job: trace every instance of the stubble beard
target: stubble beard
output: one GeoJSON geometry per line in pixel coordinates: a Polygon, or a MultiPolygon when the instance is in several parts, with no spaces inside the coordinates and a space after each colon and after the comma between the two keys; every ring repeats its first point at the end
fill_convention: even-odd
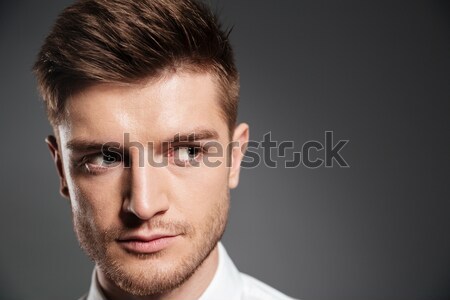
{"type": "Polygon", "coordinates": [[[182,232],[182,237],[188,240],[189,251],[179,257],[177,261],[172,263],[170,268],[163,269],[158,266],[158,259],[166,254],[164,250],[151,254],[134,255],[137,259],[154,262],[149,267],[136,270],[128,270],[126,266],[111,253],[111,246],[122,232],[127,231],[123,229],[112,229],[100,232],[89,217],[85,207],[80,207],[80,212],[73,215],[74,228],[81,247],[85,252],[96,264],[106,277],[122,290],[132,295],[139,296],[153,296],[165,294],[179,287],[189,279],[208,257],[222,237],[227,223],[229,207],[229,190],[222,197],[206,217],[201,228],[196,228],[186,223],[166,222],[161,219],[149,220],[150,228],[165,229],[171,231],[182,232]]]}

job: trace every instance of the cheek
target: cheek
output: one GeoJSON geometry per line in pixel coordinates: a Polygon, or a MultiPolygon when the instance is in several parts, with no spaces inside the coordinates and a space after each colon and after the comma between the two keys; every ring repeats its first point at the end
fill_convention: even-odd
{"type": "Polygon", "coordinates": [[[74,217],[84,219],[93,226],[100,227],[99,229],[104,230],[114,225],[121,208],[122,199],[121,198],[121,182],[120,177],[115,174],[105,174],[102,176],[70,176],[69,190],[72,209],[74,217]]]}
{"type": "Polygon", "coordinates": [[[192,222],[201,222],[207,215],[211,214],[218,205],[222,205],[228,200],[227,196],[228,190],[228,170],[225,165],[218,167],[207,167],[203,165],[201,167],[186,169],[184,174],[177,176],[176,180],[174,181],[175,185],[172,189],[174,199],[172,204],[176,206],[177,210],[192,222]]]}

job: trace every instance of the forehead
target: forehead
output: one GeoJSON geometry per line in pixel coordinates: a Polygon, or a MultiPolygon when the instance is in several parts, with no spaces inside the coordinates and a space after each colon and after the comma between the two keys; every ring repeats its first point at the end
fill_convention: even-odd
{"type": "Polygon", "coordinates": [[[66,108],[66,120],[58,128],[60,136],[73,139],[93,139],[108,141],[119,141],[126,132],[133,138],[143,142],[158,140],[182,132],[193,132],[197,129],[213,129],[225,138],[227,134],[227,126],[222,116],[217,83],[209,73],[174,72],[165,76],[136,84],[102,84],[91,86],[68,100],[66,108]]]}

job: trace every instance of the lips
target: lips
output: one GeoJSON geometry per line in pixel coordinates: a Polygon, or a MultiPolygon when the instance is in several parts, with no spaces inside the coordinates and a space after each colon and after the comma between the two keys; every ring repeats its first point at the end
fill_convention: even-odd
{"type": "Polygon", "coordinates": [[[148,254],[155,253],[167,248],[177,240],[179,236],[178,234],[167,234],[159,233],[155,234],[143,235],[145,234],[137,235],[132,235],[126,236],[117,240],[120,246],[128,252],[139,254],[148,254]]]}

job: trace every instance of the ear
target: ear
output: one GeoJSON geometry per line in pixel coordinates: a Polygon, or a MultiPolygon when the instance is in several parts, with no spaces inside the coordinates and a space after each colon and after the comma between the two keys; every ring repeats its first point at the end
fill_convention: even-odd
{"type": "Polygon", "coordinates": [[[68,199],[69,199],[69,195],[67,183],[64,172],[62,163],[61,154],[58,147],[58,144],[57,140],[53,135],[49,135],[45,140],[47,144],[54,161],[58,174],[60,178],[60,194],[64,197],[68,199]]]}
{"type": "Polygon", "coordinates": [[[236,144],[237,147],[232,147],[231,158],[231,166],[229,174],[229,188],[232,189],[236,188],[239,182],[240,166],[246,150],[249,139],[249,126],[245,123],[240,123],[235,129],[233,135],[232,142],[236,144]]]}

